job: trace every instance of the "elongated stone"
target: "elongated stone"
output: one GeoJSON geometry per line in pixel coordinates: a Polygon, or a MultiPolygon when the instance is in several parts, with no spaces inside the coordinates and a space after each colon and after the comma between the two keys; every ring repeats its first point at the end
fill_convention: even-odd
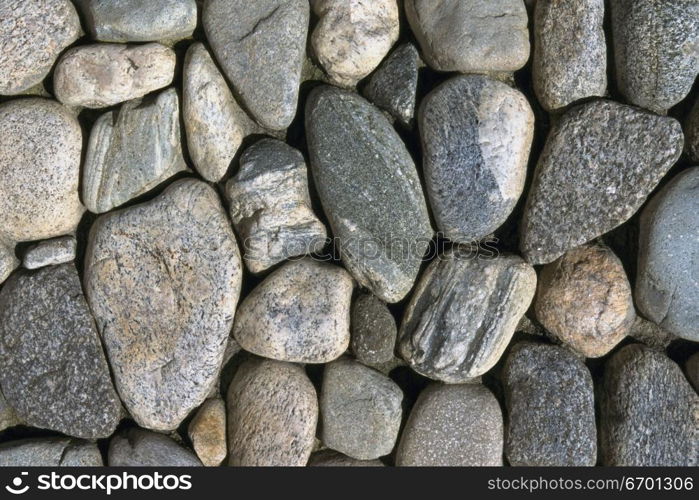
{"type": "Polygon", "coordinates": [[[388,307],[374,295],[368,294],[362,294],[353,302],[351,316],[351,345],[353,353],[359,361],[380,371],[395,360],[394,352],[395,348],[397,333],[396,321],[388,307]]]}
{"type": "Polygon", "coordinates": [[[384,466],[382,462],[378,460],[358,460],[340,453],[333,450],[328,449],[313,453],[309,459],[308,466],[317,467],[382,467],[384,466]]]}
{"type": "Polygon", "coordinates": [[[685,126],[686,141],[685,146],[686,150],[692,161],[699,162],[699,99],[697,99],[688,116],[685,126]]]}
{"type": "Polygon", "coordinates": [[[0,445],[0,466],[5,467],[99,467],[104,465],[100,452],[96,444],[67,438],[30,438],[6,442],[0,445]]]}
{"type": "Polygon", "coordinates": [[[188,433],[193,445],[193,447],[199,458],[205,466],[217,466],[221,464],[227,455],[226,428],[226,414],[225,403],[219,398],[213,398],[207,400],[197,411],[188,428],[188,433]]]}
{"type": "Polygon", "coordinates": [[[49,240],[44,241],[29,248],[25,254],[23,260],[24,267],[28,269],[37,269],[45,266],[62,264],[75,260],[77,243],[74,236],[65,236],[49,240]]]}

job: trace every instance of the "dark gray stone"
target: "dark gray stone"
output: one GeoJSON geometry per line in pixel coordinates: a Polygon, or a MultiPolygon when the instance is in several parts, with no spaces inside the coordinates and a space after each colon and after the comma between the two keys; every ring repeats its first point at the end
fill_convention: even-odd
{"type": "Polygon", "coordinates": [[[396,343],[397,331],[396,321],[386,304],[372,294],[364,293],[357,297],[352,305],[351,316],[351,348],[356,358],[364,364],[380,370],[388,363],[392,362],[395,357],[394,352],[396,343]]]}
{"type": "Polygon", "coordinates": [[[96,444],[67,438],[33,438],[6,442],[0,445],[0,467],[98,467],[104,465],[101,454],[96,444]]]}
{"type": "Polygon", "coordinates": [[[377,459],[373,460],[358,460],[335,451],[327,449],[313,453],[309,459],[308,466],[317,467],[384,467],[383,463],[377,459]]]}
{"type": "Polygon", "coordinates": [[[109,443],[108,458],[108,466],[113,467],[195,467],[203,466],[194,453],[183,447],[168,436],[161,434],[137,428],[131,428],[114,436],[109,443]]]}
{"type": "Polygon", "coordinates": [[[696,352],[690,357],[685,366],[687,377],[694,387],[695,391],[699,393],[699,352],[696,352]]]}
{"type": "Polygon", "coordinates": [[[688,116],[685,126],[685,130],[686,142],[685,147],[688,154],[692,161],[699,162],[699,99],[697,99],[688,116]]]}

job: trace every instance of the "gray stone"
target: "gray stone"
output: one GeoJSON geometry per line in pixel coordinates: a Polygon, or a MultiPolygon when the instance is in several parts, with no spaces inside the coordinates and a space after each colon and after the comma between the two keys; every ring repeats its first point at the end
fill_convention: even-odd
{"type": "Polygon", "coordinates": [[[501,466],[503,462],[503,420],[501,408],[497,400],[489,390],[480,384],[454,385],[432,384],[421,392],[402,433],[396,457],[396,466],[501,466]]]}
{"type": "Polygon", "coordinates": [[[0,5],[0,55],[0,94],[9,95],[21,94],[38,84],[47,76],[60,53],[81,35],[80,21],[74,6],[69,0],[4,0],[0,5]]]}
{"type": "Polygon", "coordinates": [[[28,248],[23,259],[23,266],[28,269],[32,270],[51,265],[56,265],[71,262],[75,260],[77,243],[74,236],[65,236],[41,242],[28,248]]]}
{"type": "Polygon", "coordinates": [[[699,343],[699,167],[693,167],[678,174],[654,197],[644,210],[641,217],[635,300],[641,314],[675,335],[699,343]]]}
{"type": "Polygon", "coordinates": [[[0,284],[6,280],[10,275],[19,265],[19,261],[16,257],[14,251],[14,243],[10,242],[11,243],[4,242],[0,240],[0,284]]]}
{"type": "Polygon", "coordinates": [[[230,206],[230,215],[235,229],[243,242],[245,263],[251,272],[259,273],[289,258],[319,252],[325,246],[327,235],[325,227],[313,213],[308,186],[307,168],[302,154],[297,150],[276,139],[263,139],[244,151],[240,161],[240,167],[237,173],[226,185],[226,196],[230,206]]]}
{"type": "Polygon", "coordinates": [[[226,410],[224,401],[218,397],[207,400],[197,411],[188,428],[188,434],[197,455],[205,466],[217,466],[221,464],[227,455],[226,430],[226,410]]]}
{"type": "Polygon", "coordinates": [[[527,27],[528,19],[525,6],[522,0],[405,0],[405,9],[409,23],[422,49],[423,57],[430,66],[439,71],[457,71],[462,73],[496,71],[516,71],[525,65],[529,57],[529,35],[527,27]]]}
{"type": "Polygon", "coordinates": [[[688,380],[691,382],[695,390],[695,392],[699,392],[699,352],[695,352],[689,359],[686,363],[685,367],[688,380]]]}
{"type": "Polygon", "coordinates": [[[116,435],[110,440],[108,454],[108,463],[110,467],[196,467],[202,465],[196,456],[189,450],[185,448],[166,435],[137,428],[132,428],[116,435]]]}
{"type": "Polygon", "coordinates": [[[28,425],[57,431],[73,436],[90,439],[107,437],[113,433],[121,417],[121,404],[111,381],[109,370],[92,316],[83,295],[77,271],[72,263],[44,268],[34,273],[23,272],[14,274],[5,284],[0,293],[0,363],[3,367],[0,378],[3,394],[20,419],[28,425]]]}
{"type": "Polygon", "coordinates": [[[685,136],[686,141],[685,146],[687,152],[691,160],[699,163],[699,98],[698,98],[691,110],[687,119],[685,129],[685,136]]]}
{"type": "Polygon", "coordinates": [[[273,272],[249,294],[245,297],[238,310],[233,331],[234,337],[246,351],[271,359],[302,363],[326,363],[337,358],[347,350],[350,338],[349,323],[353,281],[347,272],[338,266],[306,258],[287,263],[273,272]]]}
{"type": "Polygon", "coordinates": [[[202,403],[217,382],[240,291],[242,274],[240,256],[232,229],[215,190],[202,182],[188,179],[175,182],[163,193],[151,201],[100,217],[92,226],[86,256],[84,283],[86,294],[104,342],[119,394],[133,417],[140,426],[163,431],[175,429],[191,411],[202,403]]]}
{"type": "Polygon", "coordinates": [[[0,445],[0,467],[98,467],[104,465],[97,444],[66,438],[32,438],[6,442],[0,445]]]}
{"type": "Polygon", "coordinates": [[[520,229],[520,249],[527,260],[533,264],[550,263],[567,251],[614,229],[630,218],[641,206],[660,180],[680,156],[683,145],[683,137],[680,125],[676,120],[647,113],[637,109],[610,101],[599,100],[571,108],[550,131],[537,165],[520,229]]]}
{"type": "Polygon", "coordinates": [[[396,321],[386,304],[372,294],[364,293],[357,297],[352,306],[351,317],[351,348],[356,358],[364,364],[380,370],[385,365],[392,362],[395,357],[394,352],[396,343],[397,331],[396,321]]]}
{"type": "Polygon", "coordinates": [[[514,208],[523,191],[534,128],[534,115],[525,97],[507,85],[481,76],[472,75],[450,79],[423,99],[419,113],[419,124],[423,147],[423,166],[427,191],[438,229],[452,240],[465,243],[478,240],[490,234],[503,224],[514,208]]]}
{"type": "Polygon", "coordinates": [[[532,72],[532,76],[535,92],[540,103],[547,111],[555,111],[581,99],[593,96],[605,96],[607,88],[607,49],[603,25],[605,8],[603,0],[578,0],[571,2],[555,0],[541,0],[536,3],[534,22],[534,33],[535,37],[532,72]]]}
{"type": "Polygon", "coordinates": [[[309,459],[308,466],[319,467],[382,467],[384,466],[382,462],[378,460],[358,460],[347,456],[333,450],[328,449],[313,453],[309,459]]]}
{"type": "Polygon", "coordinates": [[[670,344],[678,338],[654,323],[645,319],[641,316],[637,314],[635,321],[629,334],[630,337],[648,346],[657,350],[666,350],[670,344]]]}
{"type": "Polygon", "coordinates": [[[307,0],[259,0],[252,2],[245,0],[208,0],[203,7],[203,23],[207,38],[218,61],[245,106],[262,126],[275,130],[281,130],[288,127],[296,114],[301,74],[306,50],[306,41],[310,12],[307,0]]]}
{"type": "Polygon", "coordinates": [[[343,263],[359,283],[387,302],[397,302],[404,298],[412,287],[433,233],[424,197],[415,165],[404,145],[386,117],[378,110],[358,95],[329,86],[324,86],[314,89],[306,104],[306,129],[312,172],[317,190],[333,233],[338,243],[343,263]]]}
{"type": "Polygon", "coordinates": [[[175,89],[169,89],[155,96],[129,101],[116,110],[103,115],[93,124],[85,160],[82,190],[83,200],[90,212],[103,213],[147,192],[175,174],[187,169],[182,153],[179,120],[179,100],[175,89]]]}
{"type": "Polygon", "coordinates": [[[634,344],[625,347],[619,351],[606,363],[600,408],[600,447],[602,464],[606,466],[696,466],[699,461],[699,411],[699,398],[686,379],[679,367],[662,353],[634,344]]]}
{"type": "Polygon", "coordinates": [[[4,396],[0,390],[0,432],[8,428],[12,427],[21,423],[15,412],[9,404],[4,396]]]}
{"type": "Polygon", "coordinates": [[[661,113],[678,103],[689,93],[699,72],[699,2],[695,0],[668,0],[660,2],[653,0],[611,0],[610,4],[617,79],[619,89],[631,103],[661,113]]]}
{"type": "Polygon", "coordinates": [[[480,258],[457,249],[441,256],[431,263],[418,283],[405,312],[400,329],[398,347],[399,353],[415,371],[428,377],[448,383],[466,382],[485,373],[499,360],[510,340],[520,319],[528,308],[536,290],[536,274],[533,268],[517,256],[501,256],[489,259],[480,258]]]}

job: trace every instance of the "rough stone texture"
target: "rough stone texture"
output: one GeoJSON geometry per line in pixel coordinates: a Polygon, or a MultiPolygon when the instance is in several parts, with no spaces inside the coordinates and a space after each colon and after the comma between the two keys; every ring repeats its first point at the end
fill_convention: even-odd
{"type": "Polygon", "coordinates": [[[19,265],[19,261],[16,257],[14,251],[14,243],[5,243],[0,240],[0,284],[6,280],[10,275],[19,265]]]}
{"type": "Polygon", "coordinates": [[[492,71],[516,71],[526,64],[530,52],[527,11],[522,0],[405,0],[406,14],[411,27],[422,49],[423,58],[434,69],[447,72],[456,71],[464,73],[492,71]]]}
{"type": "Polygon", "coordinates": [[[609,101],[599,100],[575,107],[565,113],[551,130],[537,165],[520,229],[520,248],[527,260],[535,265],[552,262],[568,250],[587,242],[617,227],[633,215],[680,155],[683,147],[683,137],[680,125],[676,120],[646,113],[634,108],[609,101]]]}
{"type": "Polygon", "coordinates": [[[41,242],[28,248],[23,259],[23,266],[28,269],[32,270],[51,265],[56,265],[71,262],[75,259],[77,242],[74,236],[65,236],[41,242]]]}
{"type": "Polygon", "coordinates": [[[351,298],[353,289],[353,281],[347,272],[338,266],[306,258],[289,262],[273,272],[246,297],[239,307],[233,331],[235,338],[245,350],[263,357],[284,361],[304,363],[326,363],[337,358],[348,349],[350,337],[349,327],[351,298]]]}
{"type": "Polygon", "coordinates": [[[638,314],[631,330],[629,336],[644,344],[657,350],[663,350],[667,349],[671,342],[675,341],[678,338],[654,323],[645,319],[638,314]]]}
{"type": "Polygon", "coordinates": [[[202,465],[198,458],[189,450],[185,448],[166,435],[137,428],[131,428],[116,435],[110,440],[108,454],[108,466],[113,467],[196,467],[202,465]]]}
{"type": "Polygon", "coordinates": [[[699,99],[697,99],[687,119],[685,129],[685,148],[691,160],[699,162],[699,99]]]}
{"type": "Polygon", "coordinates": [[[605,96],[607,88],[607,49],[603,25],[605,8],[603,0],[577,0],[573,2],[554,0],[542,0],[535,3],[534,32],[535,37],[532,74],[534,89],[541,105],[548,111],[557,110],[581,99],[593,96],[605,96]]]}
{"type": "Polygon", "coordinates": [[[199,458],[205,466],[217,466],[221,464],[227,455],[226,436],[226,411],[225,404],[221,398],[208,399],[197,411],[195,416],[190,423],[188,429],[188,433],[193,445],[194,450],[199,458]]]}
{"type": "Polygon", "coordinates": [[[215,190],[201,181],[182,180],[173,184],[163,193],[149,202],[102,216],[92,226],[87,250],[84,282],[87,296],[105,345],[120,396],[138,424],[156,430],[170,430],[176,428],[189,412],[201,404],[217,381],[240,290],[242,273],[240,256],[232,229],[215,190]]]}
{"type": "Polygon", "coordinates": [[[358,460],[347,456],[333,450],[328,449],[313,453],[309,459],[308,466],[319,467],[382,467],[384,466],[382,462],[378,460],[358,460]]]}
{"type": "Polygon", "coordinates": [[[38,84],[46,77],[61,52],[78,38],[81,32],[80,21],[71,0],[4,0],[0,5],[0,52],[0,94],[9,95],[21,94],[38,84]]]}
{"type": "Polygon", "coordinates": [[[331,82],[341,86],[351,87],[368,75],[379,65],[398,38],[399,34],[399,9],[397,0],[374,0],[370,2],[339,0],[310,0],[314,11],[320,18],[311,36],[311,44],[316,57],[329,76],[331,82]]]}
{"type": "Polygon", "coordinates": [[[312,172],[317,190],[334,236],[338,242],[343,263],[359,283],[387,302],[397,302],[404,298],[412,287],[433,234],[423,193],[414,163],[403,143],[386,117],[377,109],[355,94],[328,86],[315,88],[307,100],[306,110],[306,129],[312,172]]]}
{"type": "Polygon", "coordinates": [[[631,330],[636,316],[630,284],[620,260],[609,248],[599,245],[586,245],[569,251],[556,261],[543,267],[539,276],[537,296],[535,306],[537,320],[559,340],[584,356],[593,358],[603,356],[613,349],[631,330]]]}
{"type": "Polygon", "coordinates": [[[505,441],[505,451],[509,464],[513,466],[594,466],[597,459],[597,443],[592,376],[583,361],[562,347],[524,342],[515,345],[508,356],[503,373],[503,381],[508,417],[508,423],[505,441]]]}
{"type": "Polygon", "coordinates": [[[174,77],[176,58],[173,50],[157,43],[140,45],[102,44],[85,45],[73,48],[64,54],[59,61],[54,72],[54,92],[58,100],[69,106],[81,106],[91,108],[103,108],[141,97],[147,94],[170,84],[174,77]]]}
{"type": "Polygon", "coordinates": [[[1,431],[19,424],[21,423],[15,412],[8,403],[0,390],[0,431],[1,431]]]}
{"type": "Polygon", "coordinates": [[[679,367],[662,353],[635,344],[624,347],[608,361],[605,370],[600,419],[600,447],[602,464],[608,466],[696,466],[699,459],[699,398],[685,378],[679,367]]]}
{"type": "Polygon", "coordinates": [[[631,103],[658,112],[663,112],[681,101],[689,92],[699,71],[699,3],[695,0],[668,0],[660,2],[653,0],[610,0],[617,81],[620,90],[631,103]]]}
{"type": "Polygon", "coordinates": [[[315,389],[302,368],[297,365],[268,360],[251,360],[240,366],[228,390],[228,434],[230,455],[229,464],[233,466],[305,466],[312,451],[318,418],[318,405],[315,389]]]}
{"type": "Polygon", "coordinates": [[[468,242],[478,240],[490,234],[506,221],[523,192],[530,149],[534,131],[534,115],[525,97],[508,85],[480,76],[459,76],[449,80],[431,92],[422,102],[419,114],[419,124],[423,147],[423,167],[428,195],[438,229],[453,241],[468,242]]]}
{"type": "Polygon", "coordinates": [[[693,167],[680,173],[654,197],[644,210],[641,219],[635,300],[641,314],[675,335],[699,343],[699,255],[699,167],[693,167]]]}
{"type": "Polygon", "coordinates": [[[402,433],[396,457],[396,466],[501,466],[503,451],[503,421],[501,409],[497,400],[489,390],[480,384],[454,385],[433,384],[421,392],[402,433]]]}
{"type": "Polygon", "coordinates": [[[226,196],[230,206],[230,215],[234,226],[244,245],[244,260],[249,270],[257,274],[291,257],[319,252],[326,244],[326,229],[313,212],[309,193],[307,168],[302,154],[297,150],[276,139],[263,139],[244,151],[240,161],[240,167],[237,173],[226,185],[226,196]]]}
{"type": "Polygon", "coordinates": [[[408,305],[400,328],[398,348],[399,352],[415,371],[428,377],[448,383],[460,383],[468,381],[488,371],[500,358],[511,338],[520,319],[528,308],[536,290],[536,274],[533,268],[517,256],[502,256],[490,259],[482,259],[456,250],[447,253],[431,263],[419,281],[408,305]]]}
{"type": "Polygon", "coordinates": [[[7,467],[96,467],[103,466],[102,457],[96,444],[67,438],[32,438],[6,442],[0,445],[0,467],[7,467]]]}
{"type": "Polygon", "coordinates": [[[685,366],[687,377],[694,387],[695,391],[699,393],[699,352],[697,352],[690,357],[685,366]]]}
{"type": "Polygon", "coordinates": [[[107,437],[113,433],[121,417],[121,405],[110,378],[109,370],[92,316],[83,295],[77,271],[72,264],[47,267],[34,273],[23,272],[15,274],[6,282],[0,293],[0,363],[3,368],[0,372],[0,383],[4,396],[22,421],[31,426],[49,429],[82,438],[93,439],[107,437]]]}
{"type": "Polygon", "coordinates": [[[310,11],[307,0],[257,0],[253,2],[246,0],[209,0],[204,4],[203,25],[214,54],[245,106],[262,126],[275,130],[282,130],[289,126],[296,113],[301,74],[306,51],[306,42],[310,11]]]}
{"type": "Polygon", "coordinates": [[[351,317],[351,345],[352,351],[357,359],[364,364],[379,369],[394,360],[394,352],[396,343],[397,331],[396,321],[386,304],[372,294],[364,293],[356,298],[352,306],[351,317]]]}
{"type": "Polygon", "coordinates": [[[353,360],[344,358],[325,365],[320,401],[320,409],[322,420],[322,443],[330,448],[360,460],[370,460],[389,454],[395,446],[401,422],[403,393],[397,384],[384,375],[353,360]]]}

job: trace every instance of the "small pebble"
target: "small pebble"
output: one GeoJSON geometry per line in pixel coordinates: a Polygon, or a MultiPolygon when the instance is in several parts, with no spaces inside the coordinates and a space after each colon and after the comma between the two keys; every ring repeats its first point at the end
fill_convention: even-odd
{"type": "Polygon", "coordinates": [[[56,265],[71,262],[75,260],[77,243],[74,236],[65,236],[41,242],[28,248],[23,259],[23,266],[27,269],[36,269],[52,265],[56,265]]]}
{"type": "Polygon", "coordinates": [[[395,358],[394,352],[396,343],[397,331],[396,321],[386,304],[372,294],[363,293],[354,300],[351,312],[351,348],[357,360],[368,366],[381,370],[387,363],[391,363],[395,358]]]}
{"type": "Polygon", "coordinates": [[[196,456],[189,450],[185,448],[166,435],[137,428],[131,428],[116,435],[110,440],[108,452],[108,466],[113,467],[197,467],[202,465],[196,456]]]}
{"type": "Polygon", "coordinates": [[[188,433],[193,445],[194,450],[204,466],[217,466],[221,464],[227,455],[226,440],[226,411],[225,404],[222,399],[218,398],[206,400],[202,406],[198,409],[188,428],[188,433]]]}

